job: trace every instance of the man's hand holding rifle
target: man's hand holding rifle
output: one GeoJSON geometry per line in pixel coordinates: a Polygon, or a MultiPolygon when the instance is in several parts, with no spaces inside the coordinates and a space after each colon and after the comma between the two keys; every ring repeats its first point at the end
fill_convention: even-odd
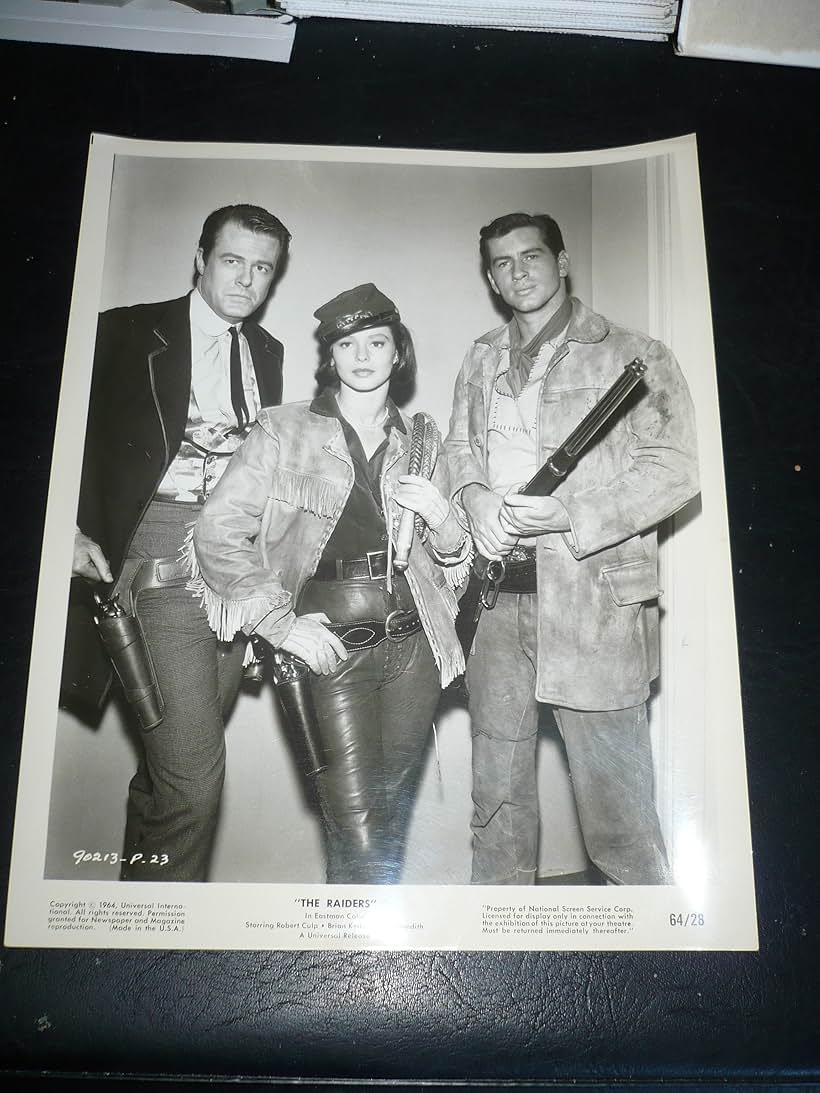
{"type": "Polygon", "coordinates": [[[520,539],[548,533],[570,531],[570,523],[565,509],[561,502],[549,496],[528,496],[515,489],[502,496],[477,483],[465,488],[462,494],[462,503],[470,522],[470,529],[478,552],[489,560],[499,560],[508,554],[520,539]]]}
{"type": "Polygon", "coordinates": [[[492,609],[505,575],[505,560],[521,538],[527,539],[543,534],[567,532],[572,528],[564,505],[550,495],[576,463],[585,449],[616,412],[645,374],[646,366],[641,359],[635,358],[566,439],[529,481],[502,496],[477,482],[466,486],[462,492],[462,504],[467,514],[479,558],[469,587],[462,600],[457,629],[467,656],[470,650],[482,609],[492,609]]]}
{"type": "Polygon", "coordinates": [[[517,534],[521,539],[547,533],[570,531],[570,524],[566,510],[561,502],[550,496],[529,496],[517,491],[510,491],[505,495],[500,517],[501,525],[506,525],[511,533],[517,534]]]}

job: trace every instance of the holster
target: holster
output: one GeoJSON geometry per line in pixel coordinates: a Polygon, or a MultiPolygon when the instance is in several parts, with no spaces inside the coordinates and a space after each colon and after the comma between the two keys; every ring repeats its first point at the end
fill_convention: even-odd
{"type": "Polygon", "coordinates": [[[291,731],[291,738],[305,773],[309,778],[328,768],[321,739],[321,734],[310,685],[310,670],[307,664],[300,658],[283,650],[275,650],[263,639],[253,636],[252,641],[255,655],[262,661],[269,661],[272,667],[274,686],[284,712],[287,725],[291,731]]]}
{"type": "Polygon", "coordinates": [[[143,630],[139,620],[137,602],[140,593],[148,589],[165,587],[168,583],[186,577],[181,562],[175,558],[157,559],[127,559],[117,582],[110,602],[117,598],[125,613],[118,615],[106,615],[106,604],[102,602],[95,618],[100,637],[122,686],[125,698],[134,712],[140,729],[146,733],[161,723],[164,715],[164,704],[143,630]]]}
{"type": "MultiPolygon", "coordinates": [[[[459,611],[454,624],[466,659],[470,656],[480,617],[484,608],[482,601],[482,588],[487,569],[487,560],[479,555],[476,560],[466,588],[459,601],[459,611]]],[[[505,573],[497,591],[502,593],[534,593],[537,589],[536,562],[534,549],[519,546],[514,547],[505,563],[505,573]]]]}

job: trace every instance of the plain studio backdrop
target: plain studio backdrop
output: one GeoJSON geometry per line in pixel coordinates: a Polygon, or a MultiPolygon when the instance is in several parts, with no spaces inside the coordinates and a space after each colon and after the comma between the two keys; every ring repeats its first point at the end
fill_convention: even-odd
{"type": "MultiPolygon", "coordinates": [[[[278,215],[294,235],[289,262],[259,319],[285,344],[284,401],[311,399],[317,358],[313,310],[342,290],[370,280],[394,300],[414,337],[419,365],[417,389],[406,410],[426,409],[446,433],[455,376],[472,339],[504,321],[479,267],[478,229],[497,216],[516,210],[551,213],[562,227],[570,259],[572,292],[614,321],[658,336],[673,347],[699,404],[709,389],[694,382],[687,305],[674,291],[682,276],[674,175],[665,156],[592,167],[498,169],[491,167],[118,156],[113,176],[101,309],[178,297],[190,288],[201,222],[215,207],[244,202],[262,205],[278,215]]],[[[269,683],[258,690],[243,690],[226,731],[228,773],[210,880],[228,882],[322,882],[324,874],[320,829],[304,799],[302,781],[283,734],[269,683]]],[[[698,577],[699,525],[696,504],[688,506],[662,551],[662,676],[651,705],[660,812],[675,868],[685,868],[689,847],[701,845],[709,817],[700,691],[691,685],[702,665],[704,608],[698,577]]],[[[137,760],[134,735],[113,702],[95,729],[60,711],[53,768],[46,878],[76,878],[73,851],[120,851],[127,791],[137,760]]],[[[404,880],[409,883],[467,883],[470,869],[470,733],[467,712],[449,708],[437,720],[437,747],[431,745],[412,826],[404,880]]],[[[577,872],[587,867],[562,750],[549,715],[538,747],[542,834],[539,873],[546,877],[577,872]]],[[[83,870],[86,879],[115,879],[118,867],[100,864],[83,870]]]]}

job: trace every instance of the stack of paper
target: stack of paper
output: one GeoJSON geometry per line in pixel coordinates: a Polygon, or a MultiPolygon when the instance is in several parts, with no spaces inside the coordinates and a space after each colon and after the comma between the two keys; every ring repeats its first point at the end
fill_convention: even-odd
{"type": "Polygon", "coordinates": [[[683,0],[675,50],[684,55],[820,68],[820,2],[816,0],[722,0],[718,5],[712,0],[683,0]]]}
{"type": "Polygon", "coordinates": [[[521,29],[609,36],[662,41],[674,32],[678,4],[677,0],[546,0],[280,0],[279,7],[295,17],[319,16],[508,29],[521,29]]]}
{"type": "Polygon", "coordinates": [[[80,45],[141,51],[224,56],[288,62],[296,29],[289,18],[246,18],[239,15],[204,13],[171,0],[86,0],[72,4],[55,0],[0,0],[0,39],[80,45]]]}

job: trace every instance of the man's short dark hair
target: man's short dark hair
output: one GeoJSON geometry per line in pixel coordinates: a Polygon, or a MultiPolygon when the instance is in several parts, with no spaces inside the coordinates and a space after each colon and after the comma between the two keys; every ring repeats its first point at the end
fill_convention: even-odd
{"type": "Polygon", "coordinates": [[[532,214],[521,212],[515,212],[498,217],[480,230],[480,250],[483,269],[487,273],[489,265],[488,240],[501,237],[518,228],[533,227],[538,229],[544,243],[552,253],[556,260],[565,247],[560,227],[554,219],[547,214],[532,214]]]}
{"type": "Polygon", "coordinates": [[[247,204],[237,204],[223,207],[212,212],[204,222],[199,242],[203,260],[206,262],[215,244],[218,234],[226,224],[232,223],[249,231],[270,236],[278,242],[280,247],[280,265],[286,257],[291,236],[289,232],[278,218],[261,207],[247,204]]]}

